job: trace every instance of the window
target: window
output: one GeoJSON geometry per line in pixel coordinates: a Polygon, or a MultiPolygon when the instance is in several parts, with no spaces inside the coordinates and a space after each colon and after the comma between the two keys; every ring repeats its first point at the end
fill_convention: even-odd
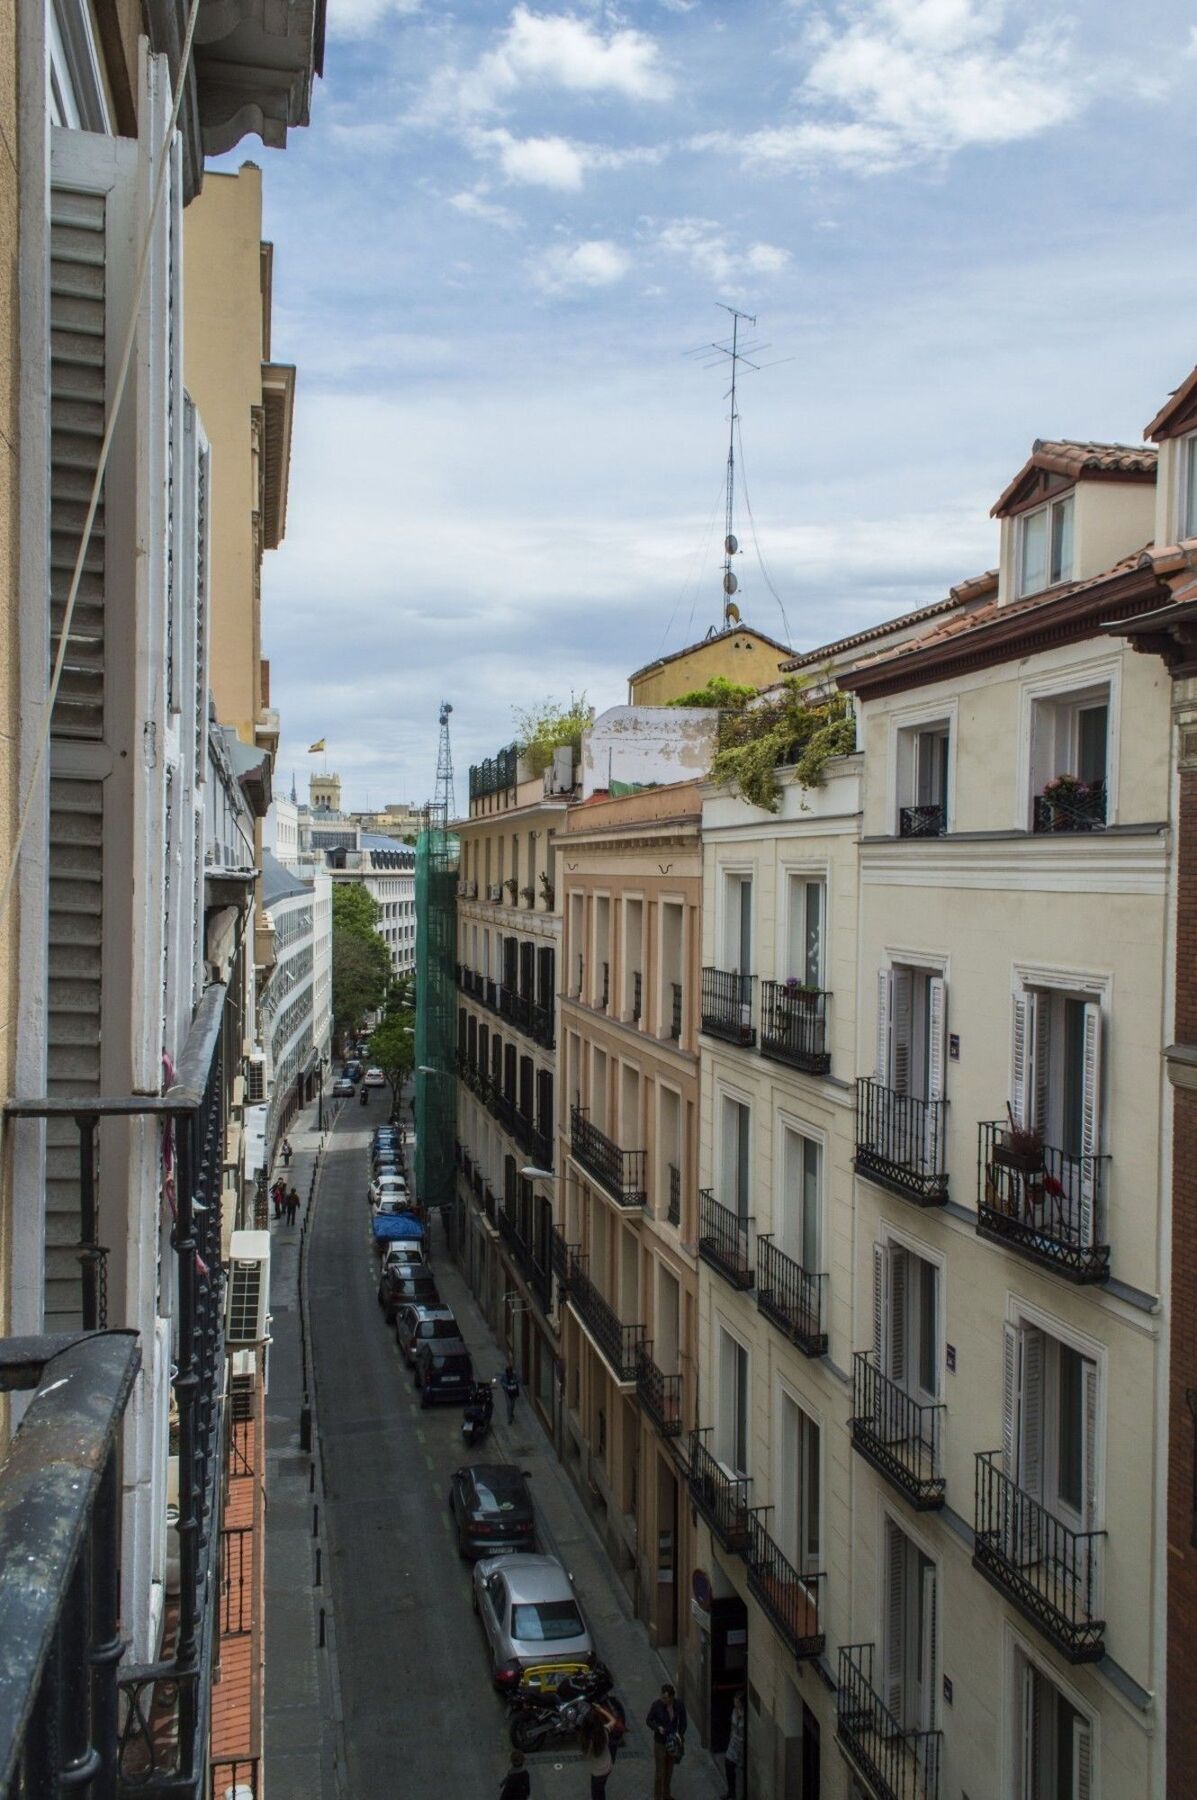
{"type": "Polygon", "coordinates": [[[921,1100],[938,1100],[943,1098],[946,1012],[946,984],[941,976],[924,968],[897,964],[879,973],[878,1031],[876,1067],[878,1081],[898,1094],[921,1100]]]}
{"type": "Polygon", "coordinates": [[[1016,522],[1017,537],[1018,597],[1028,596],[1073,578],[1073,526],[1074,496],[1070,494],[1021,515],[1016,522]]]}
{"type": "Polygon", "coordinates": [[[1179,448],[1180,482],[1178,536],[1183,538],[1197,535],[1197,433],[1180,440],[1179,448]]]}
{"type": "Polygon", "coordinates": [[[818,1568],[821,1553],[820,1474],[820,1435],[818,1425],[786,1394],[781,1402],[779,1477],[777,1517],[778,1542],[783,1553],[800,1573],[810,1573],[818,1568]]]}
{"type": "Polygon", "coordinates": [[[903,1730],[926,1731],[935,1728],[937,1672],[937,1567],[891,1518],[885,1520],[885,1574],[882,1633],[885,1705],[903,1730]]]}
{"type": "Polygon", "coordinates": [[[1096,1363],[1069,1344],[1026,1321],[1004,1327],[1003,1460],[1006,1474],[1022,1489],[1073,1530],[1086,1531],[1097,1529],[1098,1502],[1097,1481],[1098,1372],[1096,1363]]]}
{"type": "Polygon", "coordinates": [[[824,954],[824,926],[826,911],[825,882],[791,873],[788,878],[788,899],[787,914],[788,936],[784,975],[798,980],[807,986],[819,989],[823,988],[824,954]]]}
{"type": "Polygon", "coordinates": [[[938,1266],[914,1252],[895,1244],[874,1244],[873,1352],[879,1371],[920,1404],[935,1404],[940,1394],[939,1324],[941,1309],[938,1266]]]}
{"type": "Polygon", "coordinates": [[[718,1460],[738,1474],[747,1474],[748,1422],[748,1354],[746,1349],[724,1329],[719,1328],[719,1399],[717,1433],[715,1453],[718,1460]]]}
{"type": "Polygon", "coordinates": [[[810,1274],[820,1270],[820,1223],[821,1145],[787,1126],[784,1131],[782,1158],[783,1184],[779,1217],[775,1224],[774,1239],[780,1249],[810,1274]]]}
{"type": "Polygon", "coordinates": [[[948,821],[950,726],[947,720],[939,720],[915,727],[902,728],[897,734],[898,834],[905,837],[937,836],[946,833],[948,821]]]}
{"type": "Polygon", "coordinates": [[[722,1175],[723,1193],[717,1197],[741,1219],[749,1217],[751,1184],[751,1112],[747,1105],[726,1097],[723,1104],[724,1120],[722,1175]]]}
{"type": "Polygon", "coordinates": [[[1102,1016],[1100,1004],[1089,997],[1058,990],[1026,988],[1014,996],[1011,1110],[1020,1122],[1039,1132],[1045,1144],[1061,1154],[1051,1162],[1051,1172],[1065,1190],[1053,1200],[1074,1214],[1067,1222],[1090,1244],[1101,1223],[1095,1217],[1098,1171],[1095,1160],[1101,1153],[1102,1016]]]}
{"type": "Polygon", "coordinates": [[[750,875],[734,874],[725,877],[724,938],[724,967],[727,971],[747,975],[752,974],[752,879],[750,875]]]}
{"type": "Polygon", "coordinates": [[[1032,718],[1031,755],[1032,825],[1037,830],[1091,829],[1106,823],[1109,776],[1110,684],[1100,683],[1083,690],[1034,702],[1032,718]]]}
{"type": "Polygon", "coordinates": [[[1017,1800],[1090,1800],[1092,1789],[1092,1726],[1043,1672],[1020,1652],[1016,1652],[1015,1767],[1017,1800]]]}

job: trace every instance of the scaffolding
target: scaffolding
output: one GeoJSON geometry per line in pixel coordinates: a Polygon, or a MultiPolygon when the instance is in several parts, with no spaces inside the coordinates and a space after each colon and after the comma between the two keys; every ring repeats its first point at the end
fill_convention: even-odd
{"type": "Polygon", "coordinates": [[[415,1167],[418,1200],[426,1207],[440,1207],[451,1218],[455,1195],[456,1075],[456,896],[459,856],[458,838],[448,830],[447,805],[442,801],[428,807],[417,839],[415,868],[417,1000],[416,1020],[415,1167]]]}

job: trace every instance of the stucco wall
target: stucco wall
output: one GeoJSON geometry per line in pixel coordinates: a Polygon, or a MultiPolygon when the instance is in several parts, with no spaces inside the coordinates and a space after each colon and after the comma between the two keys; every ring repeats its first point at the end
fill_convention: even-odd
{"type": "Polygon", "coordinates": [[[717,714],[711,709],[638,706],[614,707],[601,714],[583,735],[581,773],[583,799],[609,788],[612,782],[672,784],[703,776],[709,767],[716,747],[717,714]]]}
{"type": "Polygon", "coordinates": [[[649,666],[629,682],[629,697],[632,704],[639,706],[660,706],[707,684],[713,677],[720,676],[739,684],[762,688],[778,680],[779,666],[787,654],[773,645],[765,643],[748,628],[725,632],[700,642],[671,660],[649,666]]]}
{"type": "MultiPolygon", "coordinates": [[[[17,0],[0,0],[0,331],[3,335],[0,345],[0,593],[3,597],[3,625],[0,629],[0,859],[6,866],[14,843],[18,807],[19,655],[18,561],[18,387],[19,363],[18,264],[17,0]]],[[[15,972],[16,932],[6,924],[0,928],[0,1093],[12,1093],[17,999],[15,972]]],[[[6,1206],[0,1215],[0,1334],[7,1330],[9,1294],[8,1268],[9,1222],[6,1206]]]]}

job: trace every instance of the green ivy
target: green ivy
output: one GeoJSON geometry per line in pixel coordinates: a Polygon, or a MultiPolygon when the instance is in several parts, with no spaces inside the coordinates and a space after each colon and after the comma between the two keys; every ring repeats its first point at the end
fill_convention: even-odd
{"type": "Polygon", "coordinates": [[[672,707],[685,708],[716,708],[726,711],[740,711],[755,697],[758,690],[752,687],[735,683],[722,676],[714,676],[703,686],[666,703],[672,707]]]}
{"type": "Polygon", "coordinates": [[[777,812],[782,794],[777,778],[778,767],[793,766],[799,784],[811,788],[822,784],[824,764],[832,757],[850,753],[855,747],[855,726],[848,697],[836,690],[811,700],[806,684],[793,676],[785,680],[778,691],[763,698],[759,704],[722,714],[719,731],[719,747],[710,771],[713,781],[732,787],[747,801],[770,812],[777,812]]]}

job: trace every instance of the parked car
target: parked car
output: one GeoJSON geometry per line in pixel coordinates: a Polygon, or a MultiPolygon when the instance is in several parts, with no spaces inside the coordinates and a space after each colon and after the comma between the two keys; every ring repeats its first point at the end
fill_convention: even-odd
{"type": "Polygon", "coordinates": [[[460,1467],[453,1475],[448,1499],[456,1530],[459,1553],[466,1558],[496,1556],[500,1551],[531,1552],[535,1550],[535,1520],[525,1472],[513,1464],[489,1464],[460,1467]]]}
{"type": "Polygon", "coordinates": [[[371,1205],[377,1208],[383,1199],[398,1199],[408,1203],[408,1192],[405,1178],[397,1173],[386,1173],[375,1177],[370,1183],[368,1194],[371,1205]]]}
{"type": "Polygon", "coordinates": [[[354,1082],[345,1076],[335,1079],[330,1090],[333,1098],[352,1098],[355,1091],[354,1082]]]}
{"type": "Polygon", "coordinates": [[[389,1149],[399,1152],[403,1149],[404,1134],[396,1127],[379,1127],[372,1136],[372,1152],[376,1153],[382,1149],[389,1149]]]}
{"type": "Polygon", "coordinates": [[[414,1363],[415,1379],[422,1409],[441,1400],[464,1405],[467,1401],[474,1379],[472,1362],[466,1343],[459,1337],[422,1343],[418,1348],[414,1363]]]}
{"type": "Polygon", "coordinates": [[[376,1176],[385,1172],[403,1174],[404,1166],[402,1155],[398,1150],[387,1147],[372,1152],[372,1175],[376,1176]]]}
{"type": "Polygon", "coordinates": [[[473,1572],[473,1603],[485,1633],[496,1687],[511,1688],[517,1686],[522,1669],[536,1665],[591,1663],[595,1656],[594,1646],[567,1573],[557,1558],[548,1555],[518,1553],[476,1561],[473,1572]]]}
{"type": "Polygon", "coordinates": [[[444,1305],[432,1306],[410,1303],[400,1308],[395,1319],[396,1342],[407,1364],[414,1366],[417,1351],[423,1342],[460,1338],[460,1328],[450,1309],[444,1305]]]}
{"type": "Polygon", "coordinates": [[[355,1059],[347,1060],[341,1073],[355,1083],[361,1080],[363,1071],[362,1064],[355,1059]]]}
{"type": "Polygon", "coordinates": [[[373,1087],[382,1087],[386,1085],[386,1078],[380,1067],[371,1066],[366,1069],[364,1078],[366,1086],[373,1087]]]}
{"type": "Polygon", "coordinates": [[[392,1323],[400,1307],[412,1302],[432,1306],[440,1306],[440,1297],[434,1278],[425,1266],[406,1264],[392,1264],[381,1273],[377,1294],[378,1301],[388,1324],[392,1323]]]}
{"type": "Polygon", "coordinates": [[[398,1238],[387,1243],[383,1251],[382,1264],[384,1268],[394,1263],[414,1267],[419,1266],[430,1270],[426,1248],[422,1242],[398,1238]]]}

